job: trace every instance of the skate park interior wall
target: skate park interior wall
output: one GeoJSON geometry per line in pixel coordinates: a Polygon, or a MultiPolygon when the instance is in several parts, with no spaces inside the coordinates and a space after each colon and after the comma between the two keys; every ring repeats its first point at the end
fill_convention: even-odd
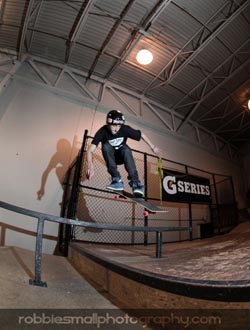
{"type": "MultiPolygon", "coordinates": [[[[246,193],[249,191],[250,187],[250,174],[249,170],[250,166],[250,150],[246,150],[244,154],[244,157],[242,157],[242,170],[244,178],[245,191],[245,196],[246,196],[246,193]]],[[[250,199],[246,197],[245,198],[247,199],[247,207],[250,208],[250,199]]]]}
{"type": "MultiPolygon", "coordinates": [[[[243,207],[245,202],[244,181],[240,164],[218,156],[173,136],[162,127],[160,122],[150,114],[145,114],[145,121],[143,116],[136,116],[112,98],[107,96],[103,103],[95,106],[75,99],[56,94],[52,91],[24,82],[13,80],[6,90],[0,95],[0,132],[1,164],[0,177],[1,183],[0,200],[33,210],[60,216],[60,207],[63,191],[61,183],[66,170],[77,154],[80,147],[85,128],[92,137],[96,130],[105,123],[106,113],[113,108],[117,108],[124,112],[127,124],[142,130],[162,151],[162,156],[173,161],[179,162],[211,172],[228,175],[232,175],[235,188],[236,198],[239,207],[243,207]]],[[[13,228],[6,231],[5,236],[1,235],[1,245],[14,246],[35,250],[35,236],[37,224],[33,219],[16,214],[0,209],[0,223],[9,224],[13,228]]],[[[56,245],[56,239],[58,232],[58,224],[46,222],[44,233],[54,237],[54,239],[44,239],[43,246],[43,251],[47,253],[53,253],[56,245]]],[[[143,152],[152,153],[148,146],[143,143],[129,140],[129,145],[133,148],[143,152]]]]}

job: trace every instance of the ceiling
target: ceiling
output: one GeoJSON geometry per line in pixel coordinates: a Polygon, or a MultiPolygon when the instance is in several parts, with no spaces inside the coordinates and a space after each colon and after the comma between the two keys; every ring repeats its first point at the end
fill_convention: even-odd
{"type": "Polygon", "coordinates": [[[87,79],[96,78],[114,83],[162,105],[166,109],[179,118],[178,124],[173,125],[173,132],[184,134],[188,123],[194,123],[217,136],[238,151],[249,145],[250,131],[250,111],[247,111],[247,101],[250,96],[250,0],[88,0],[82,1],[32,0],[0,0],[0,51],[15,51],[19,60],[26,54],[50,60],[83,71],[87,79]],[[136,60],[136,53],[144,47],[153,53],[154,59],[152,63],[146,66],[139,65],[136,60]]]}

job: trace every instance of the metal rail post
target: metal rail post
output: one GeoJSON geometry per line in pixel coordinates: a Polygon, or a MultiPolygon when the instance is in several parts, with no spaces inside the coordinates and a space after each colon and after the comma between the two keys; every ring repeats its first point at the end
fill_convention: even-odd
{"type": "Polygon", "coordinates": [[[38,218],[37,231],[36,241],[35,260],[35,279],[30,279],[29,282],[30,285],[34,285],[38,286],[47,287],[47,283],[42,281],[41,280],[41,269],[42,249],[42,241],[43,237],[44,221],[44,216],[43,218],[42,216],[38,218]]]}
{"type": "Polygon", "coordinates": [[[156,234],[156,258],[161,258],[162,252],[162,231],[157,231],[156,234]]]}

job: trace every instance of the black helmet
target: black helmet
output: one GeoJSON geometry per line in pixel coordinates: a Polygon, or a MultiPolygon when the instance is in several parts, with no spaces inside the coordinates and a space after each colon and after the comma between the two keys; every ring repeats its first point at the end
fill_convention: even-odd
{"type": "Polygon", "coordinates": [[[121,125],[125,123],[125,118],[124,116],[120,111],[116,110],[111,110],[107,115],[106,122],[107,124],[114,125],[121,125]]]}

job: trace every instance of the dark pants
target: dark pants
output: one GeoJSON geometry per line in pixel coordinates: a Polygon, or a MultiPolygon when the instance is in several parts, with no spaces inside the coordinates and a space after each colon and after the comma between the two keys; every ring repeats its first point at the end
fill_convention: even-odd
{"type": "Polygon", "coordinates": [[[105,160],[108,172],[112,177],[112,178],[117,177],[121,177],[116,165],[120,165],[124,164],[126,170],[128,174],[128,180],[135,181],[139,180],[138,179],[138,174],[135,163],[132,153],[132,151],[128,145],[124,145],[122,146],[118,149],[117,150],[108,143],[106,143],[102,145],[102,152],[104,159],[105,160]]]}

